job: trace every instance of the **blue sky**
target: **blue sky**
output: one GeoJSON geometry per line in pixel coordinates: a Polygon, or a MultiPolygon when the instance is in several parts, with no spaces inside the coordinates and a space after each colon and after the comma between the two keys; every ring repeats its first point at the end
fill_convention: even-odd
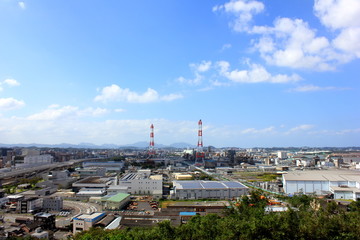
{"type": "Polygon", "coordinates": [[[360,134],[359,94],[360,40],[360,2],[356,0],[324,0],[262,1],[248,0],[226,1],[166,1],[82,1],[28,1],[0,0],[0,143],[60,143],[129,144],[140,141],[149,141],[150,123],[155,126],[155,143],[168,144],[179,142],[197,143],[197,121],[202,118],[204,145],[248,147],[297,146],[359,146],[360,134]]]}

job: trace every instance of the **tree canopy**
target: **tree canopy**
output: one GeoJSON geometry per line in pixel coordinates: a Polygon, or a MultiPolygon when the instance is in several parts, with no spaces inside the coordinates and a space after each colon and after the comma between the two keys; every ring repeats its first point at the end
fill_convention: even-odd
{"type": "Polygon", "coordinates": [[[105,230],[98,228],[94,228],[90,230],[79,233],[72,238],[78,240],[102,239],[113,240],[141,239],[142,240],[168,240],[172,239],[181,240],[230,240],[237,239],[241,240],[256,239],[280,239],[287,240],[302,239],[306,240],[319,239],[350,239],[348,240],[360,239],[360,228],[359,224],[360,214],[359,201],[352,203],[348,211],[340,207],[334,202],[320,204],[319,200],[312,197],[305,196],[297,196],[289,200],[291,207],[285,212],[276,213],[266,211],[267,199],[260,191],[254,191],[248,196],[244,196],[239,203],[235,204],[226,211],[225,217],[220,217],[214,214],[209,214],[205,216],[194,216],[188,222],[177,227],[173,226],[167,221],[159,223],[156,227],[150,228],[137,228],[118,230],[105,230]]]}

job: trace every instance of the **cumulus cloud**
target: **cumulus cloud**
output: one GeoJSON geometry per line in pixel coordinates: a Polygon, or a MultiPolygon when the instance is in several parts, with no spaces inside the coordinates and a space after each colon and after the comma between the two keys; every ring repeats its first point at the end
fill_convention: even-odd
{"type": "Polygon", "coordinates": [[[315,15],[319,18],[323,25],[335,30],[338,29],[342,29],[352,27],[360,27],[360,20],[359,22],[360,14],[360,2],[357,0],[315,0],[314,9],[315,15]]]}
{"type": "Polygon", "coordinates": [[[182,84],[191,85],[195,86],[201,84],[204,77],[202,74],[210,70],[212,66],[212,62],[203,60],[202,62],[198,63],[193,63],[189,64],[190,68],[191,68],[193,73],[194,73],[194,78],[186,78],[182,76],[177,78],[176,81],[182,84]]]}
{"type": "Polygon", "coordinates": [[[229,13],[235,16],[235,20],[230,23],[231,27],[236,31],[242,32],[243,31],[248,31],[250,26],[250,24],[253,18],[253,16],[263,11],[265,7],[263,3],[258,1],[250,0],[233,0],[229,2],[222,5],[218,5],[213,7],[213,12],[222,11],[229,13]]]}
{"type": "Polygon", "coordinates": [[[294,88],[289,90],[291,92],[312,92],[323,91],[340,90],[349,90],[349,88],[342,88],[330,86],[325,87],[315,86],[317,85],[313,85],[309,84],[311,85],[305,85],[294,88]]]}
{"type": "Polygon", "coordinates": [[[322,71],[334,69],[334,63],[345,61],[347,57],[337,52],[332,48],[328,39],[324,37],[316,37],[316,30],[310,28],[307,23],[300,19],[279,18],[274,21],[274,27],[253,27],[253,33],[258,33],[262,35],[256,42],[255,40],[254,48],[260,52],[262,58],[266,60],[269,64],[286,67],[305,69],[314,69],[322,71]]]}
{"type": "Polygon", "coordinates": [[[100,95],[96,96],[94,100],[98,102],[103,102],[120,101],[134,103],[146,103],[160,101],[170,101],[184,97],[180,94],[172,94],[160,96],[156,90],[149,88],[145,92],[141,94],[134,92],[127,88],[122,88],[114,83],[113,85],[109,86],[103,88],[100,95]]]}
{"type": "Polygon", "coordinates": [[[19,86],[20,84],[17,80],[13,79],[5,79],[3,82],[3,84],[10,86],[19,86]]]}
{"type": "Polygon", "coordinates": [[[183,76],[177,78],[177,79],[175,80],[181,84],[192,85],[197,85],[201,84],[203,77],[202,75],[197,72],[195,72],[194,75],[195,75],[194,78],[191,79],[183,77],[183,76]]]}
{"type": "Polygon", "coordinates": [[[262,66],[258,64],[250,64],[249,69],[241,70],[236,69],[234,70],[230,70],[230,64],[225,61],[219,61],[217,64],[219,68],[219,73],[223,76],[234,82],[241,83],[259,83],[263,82],[274,83],[284,83],[295,82],[301,80],[301,77],[296,74],[288,75],[282,74],[272,75],[262,66]]]}
{"type": "Polygon", "coordinates": [[[252,21],[254,15],[260,13],[264,10],[264,5],[256,1],[250,1],[240,0],[238,1],[231,1],[223,5],[215,6],[212,11],[222,11],[233,15],[235,20],[230,23],[234,31],[245,32],[249,34],[256,34],[260,36],[253,40],[253,48],[259,52],[261,56],[267,63],[272,65],[297,69],[309,69],[319,71],[325,71],[334,70],[339,64],[343,64],[360,57],[360,16],[360,2],[357,0],[315,0],[314,8],[314,12],[324,26],[334,32],[331,34],[336,36],[332,39],[322,36],[318,36],[316,29],[310,27],[308,23],[301,19],[295,19],[280,17],[274,20],[273,26],[256,26],[252,21]]]}
{"type": "Polygon", "coordinates": [[[3,86],[7,86],[12,87],[19,86],[20,84],[17,80],[13,79],[6,79],[0,82],[0,91],[4,90],[3,89],[3,86]]]}
{"type": "Polygon", "coordinates": [[[22,9],[25,10],[26,6],[24,2],[23,1],[19,1],[21,2],[18,2],[18,6],[22,9]]]}
{"type": "Polygon", "coordinates": [[[15,99],[13,98],[0,98],[0,110],[12,110],[20,108],[24,106],[25,105],[24,101],[15,99]]]}
{"type": "Polygon", "coordinates": [[[194,69],[197,72],[205,72],[209,70],[211,66],[211,61],[202,61],[201,63],[197,64],[194,63],[190,64],[190,67],[194,69]]]}

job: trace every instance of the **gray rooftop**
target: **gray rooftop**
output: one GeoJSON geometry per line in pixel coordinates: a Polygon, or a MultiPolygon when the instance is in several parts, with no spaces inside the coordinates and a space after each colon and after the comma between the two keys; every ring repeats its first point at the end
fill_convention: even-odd
{"type": "Polygon", "coordinates": [[[351,181],[360,182],[360,171],[344,170],[332,170],[314,171],[310,170],[312,171],[300,171],[290,172],[286,174],[282,175],[286,182],[287,181],[351,181]]]}
{"type": "Polygon", "coordinates": [[[193,180],[195,181],[174,181],[173,184],[177,189],[218,189],[237,188],[248,188],[242,184],[238,182],[232,181],[199,181],[193,180]]]}

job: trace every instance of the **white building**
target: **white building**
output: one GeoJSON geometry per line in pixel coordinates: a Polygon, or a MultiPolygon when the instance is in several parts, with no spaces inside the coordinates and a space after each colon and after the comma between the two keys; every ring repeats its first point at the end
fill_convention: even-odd
{"type": "Polygon", "coordinates": [[[279,159],[286,159],[287,157],[287,152],[282,151],[278,151],[277,154],[279,159]]]}
{"type": "Polygon", "coordinates": [[[128,187],[128,193],[133,194],[143,194],[158,195],[162,195],[163,182],[162,175],[149,175],[151,174],[151,170],[139,170],[138,172],[134,173],[130,173],[126,174],[123,178],[119,179],[118,186],[128,187]]]}
{"type": "MultiPolygon", "coordinates": [[[[52,156],[48,154],[43,154],[45,155],[31,155],[21,156],[20,155],[19,160],[15,160],[15,167],[18,168],[23,168],[41,165],[44,165],[53,163],[53,156],[52,156]]],[[[15,157],[14,159],[16,159],[15,157]]]]}
{"type": "Polygon", "coordinates": [[[53,156],[52,156],[48,154],[43,154],[45,155],[28,155],[24,157],[24,164],[33,164],[38,165],[49,164],[53,163],[53,156]]]}
{"type": "Polygon", "coordinates": [[[230,199],[244,195],[248,193],[248,187],[245,186],[238,182],[224,181],[173,181],[174,189],[172,195],[175,199],[205,199],[209,198],[218,199],[230,199]]]}
{"type": "Polygon", "coordinates": [[[287,194],[295,194],[299,193],[323,195],[333,193],[335,199],[351,199],[355,200],[360,197],[360,172],[356,171],[344,170],[335,171],[337,170],[326,170],[322,171],[303,171],[291,172],[282,175],[283,179],[284,192],[287,194]]]}

